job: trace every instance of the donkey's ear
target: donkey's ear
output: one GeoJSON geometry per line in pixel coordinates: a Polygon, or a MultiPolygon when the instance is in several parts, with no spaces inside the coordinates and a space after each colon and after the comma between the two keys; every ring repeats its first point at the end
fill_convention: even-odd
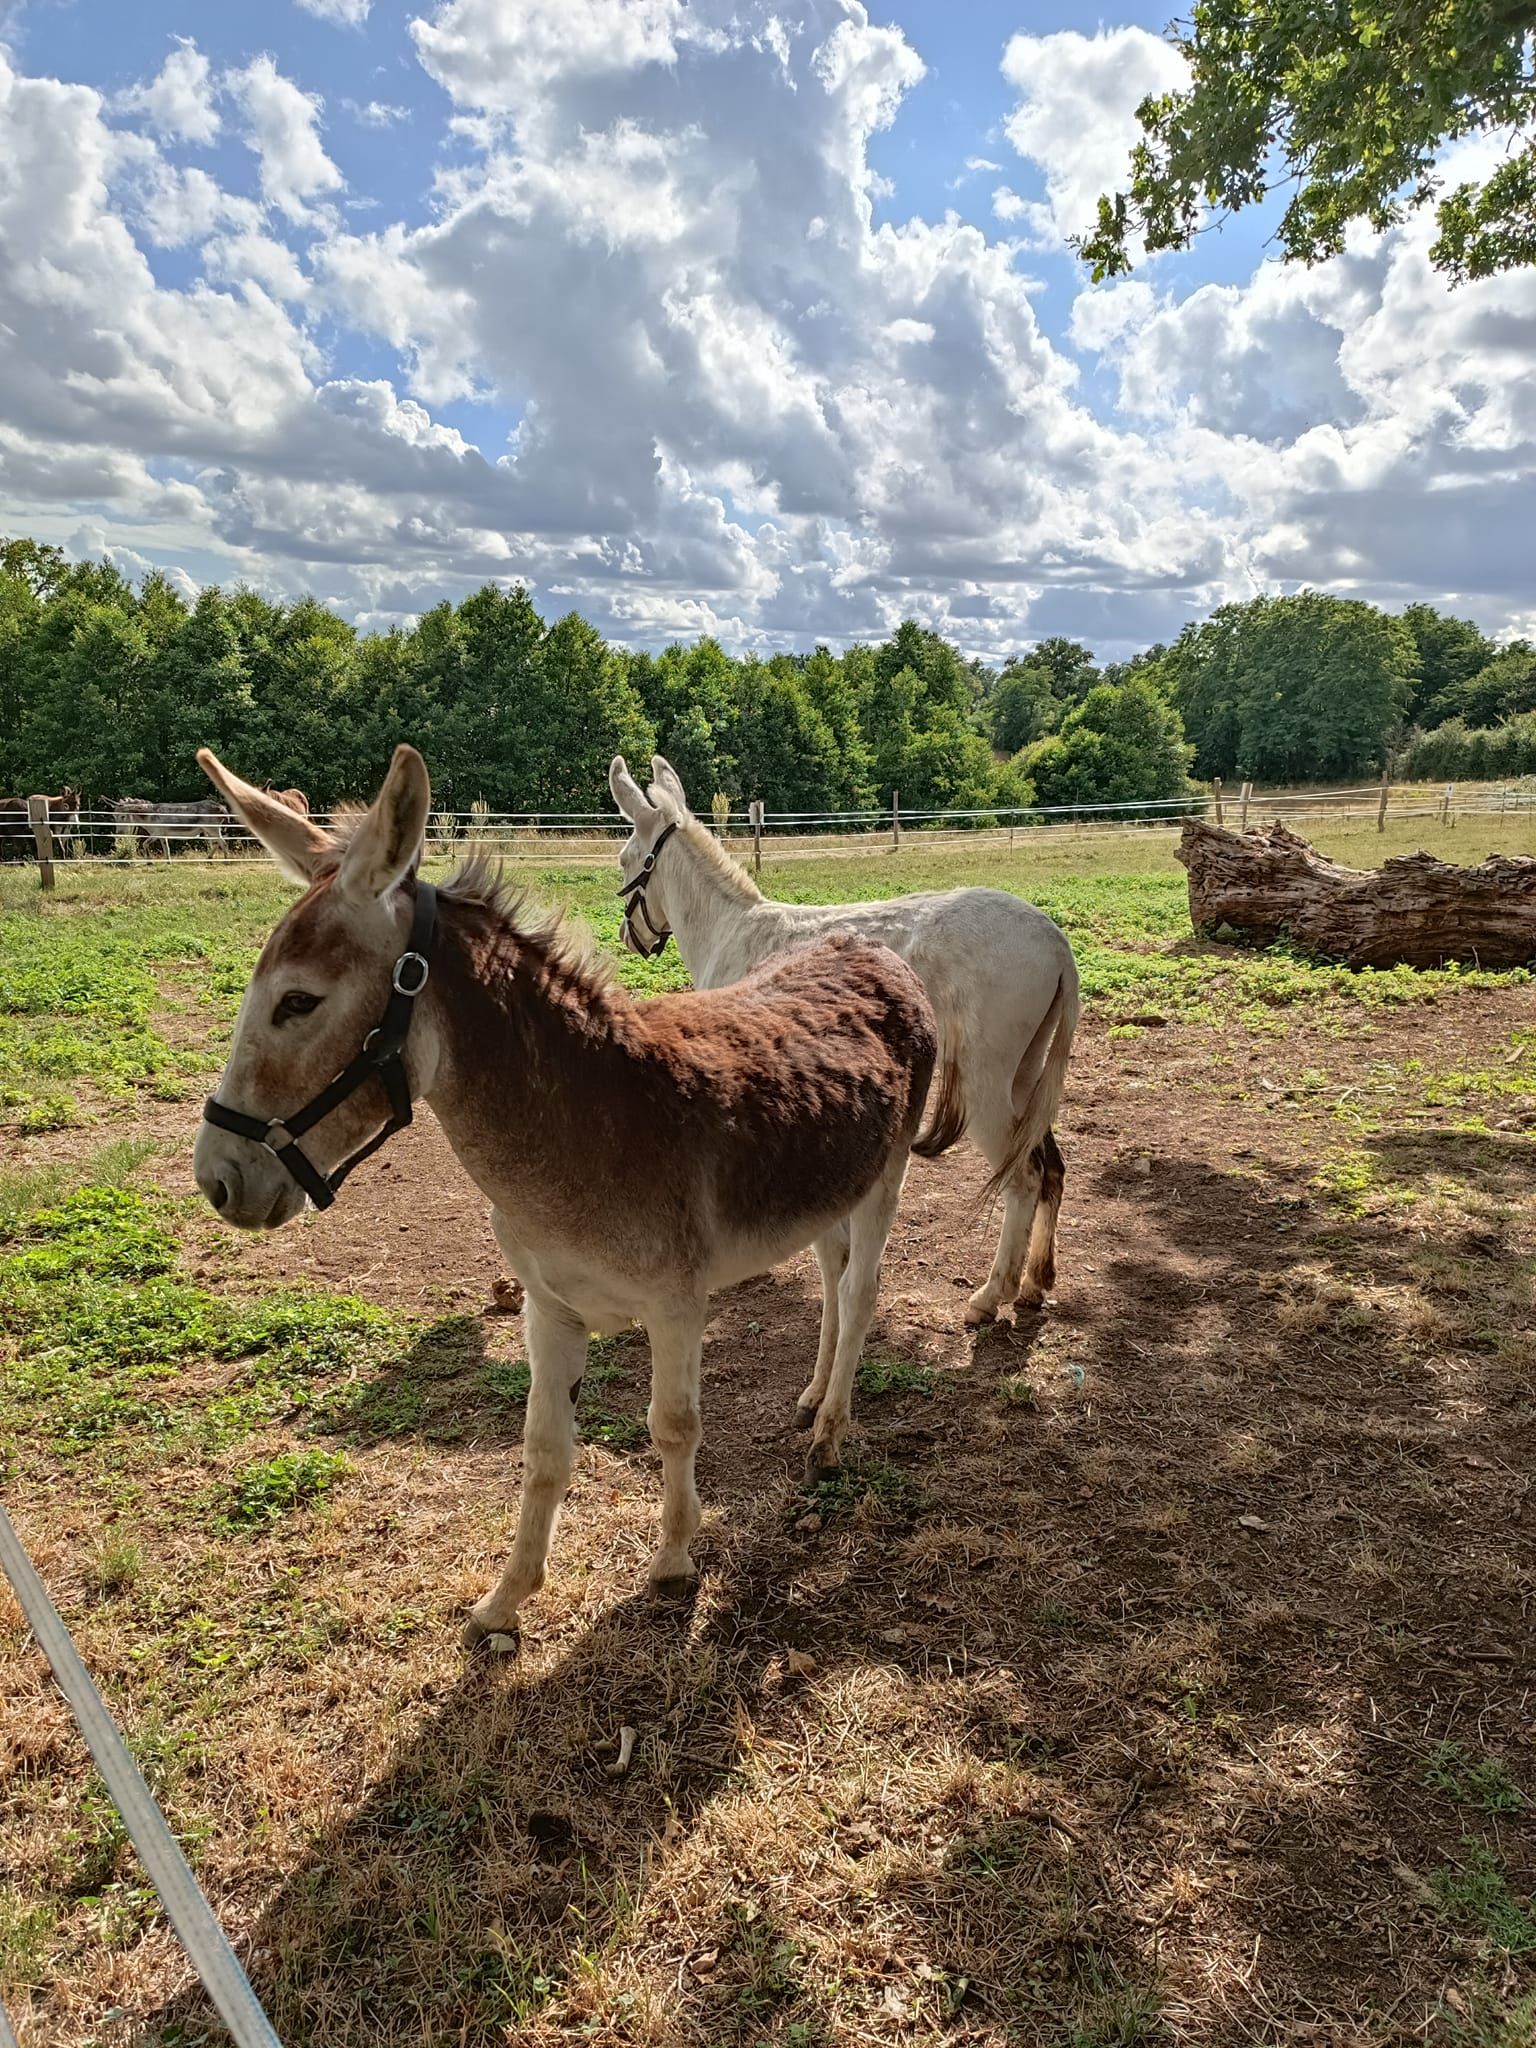
{"type": "Polygon", "coordinates": [[[686,792],[678,774],[665,757],[655,753],[652,758],[652,768],[653,782],[686,811],[690,809],[686,792]]]}
{"type": "Polygon", "coordinates": [[[323,860],[334,854],[334,842],[328,833],[231,773],[208,748],[198,750],[197,761],[218,793],[269,852],[281,870],[292,879],[308,887],[323,860]]]}
{"type": "Polygon", "coordinates": [[[339,893],[361,900],[384,898],[410,874],[420,858],[431,802],[430,780],[425,762],[415,748],[403,744],[396,747],[383,787],[347,842],[335,885],[339,893]]]}
{"type": "Polygon", "coordinates": [[[630,774],[623,756],[614,756],[610,766],[609,779],[610,791],[619,810],[636,826],[646,824],[656,816],[656,810],[630,774]]]}

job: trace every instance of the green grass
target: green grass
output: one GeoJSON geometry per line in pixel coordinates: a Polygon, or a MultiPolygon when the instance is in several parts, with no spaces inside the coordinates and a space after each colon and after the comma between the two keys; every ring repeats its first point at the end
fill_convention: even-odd
{"type": "Polygon", "coordinates": [[[838,1472],[804,1487],[802,1497],[826,1520],[863,1510],[899,1520],[913,1518],[919,1505],[918,1489],[908,1473],[889,1461],[856,1452],[848,1454],[838,1472]]]}
{"type": "MultiPolygon", "coordinates": [[[[829,1714],[845,1661],[891,1662],[865,1593],[836,1610],[852,1641],[812,1688],[764,1710],[756,1656],[704,1631],[675,1654],[626,1622],[595,1663],[494,1696],[439,1693],[439,1650],[462,1588],[396,1565],[417,1530],[412,1482],[444,1443],[475,1440],[452,1509],[502,1533],[503,1505],[482,1505],[497,1441],[516,1438],[527,1365],[484,1355],[504,1326],[467,1315],[410,1321],[344,1295],[223,1293],[194,1270],[185,1208],[133,1178],[144,1148],[128,1148],[80,1168],[22,1161],[0,1172],[0,1406],[39,1526],[85,1533],[66,1576],[85,1646],[94,1650],[186,1838],[216,1830],[208,1872],[224,1889],[288,1891],[288,1915],[263,1940],[301,1931],[284,2000],[298,2038],[305,1990],[373,1944],[379,1994],[419,2032],[532,2025],[578,2038],[628,2035],[637,1961],[596,1989],[615,1917],[595,1899],[615,1837],[583,1826],[569,1867],[536,1883],[559,1909],[543,1919],[505,1887],[461,1889],[492,1840],[500,1857],[534,1806],[576,1800],[564,1778],[642,1693],[673,1701],[625,1784],[596,1779],[603,1811],[625,1816],[611,1883],[637,1882],[678,1826],[724,1868],[727,1900],[781,1868],[775,1831],[815,1869],[825,1820],[775,1792],[761,1847],[711,1849],[702,1822],[713,1799],[731,1828],[754,1761],[725,1738],[729,1715],[829,1714]],[[321,1749],[343,1756],[325,1800],[284,1809],[289,1767],[242,1791],[269,1727],[307,1743],[312,1716],[321,1749]],[[399,1712],[401,1740],[359,1791],[340,1739],[399,1712]],[[378,1694],[356,1672],[383,1649],[390,1670],[378,1694]],[[414,2006],[421,1983],[448,1988],[445,2009],[414,2006]],[[708,1759],[709,1791],[694,1792],[694,1757],[708,1759]],[[174,1728],[198,1730],[206,1768],[174,1728]]],[[[874,2033],[953,2022],[1076,2048],[1132,2048],[1175,2030],[1129,1955],[1116,1961],[1097,1900],[1051,1902],[1041,1872],[1085,1867],[1012,1806],[1024,1775],[1073,1774],[1073,1758],[1007,1720],[997,1737],[1007,1758],[956,1793],[910,1785],[887,1838],[910,1831],[915,1873],[904,1889],[828,1898],[804,1914],[719,1904],[685,1929],[689,1952],[717,1947],[712,1976],[683,1977],[684,2020],[718,2048],[811,2048],[868,2015],[874,2033]],[[835,1975],[822,1909],[857,1928],[867,1897],[881,1950],[933,1958],[920,2020],[880,2013],[881,1979],[835,1975]],[[969,1859],[945,1850],[946,1831],[970,1801],[999,1801],[999,1824],[969,1859]],[[927,1912],[949,1901],[910,1950],[884,1916],[904,1899],[927,1912]]],[[[1181,881],[1150,835],[1128,836],[1127,866],[1082,843],[1095,872],[1076,877],[1050,853],[784,864],[764,877],[778,892],[840,897],[967,880],[1000,881],[1053,907],[1074,932],[1102,1023],[1154,1011],[1177,1022],[1252,1013],[1266,1031],[1302,1016],[1368,1023],[1384,1002],[1456,995],[1465,976],[1379,982],[1275,955],[1212,953],[1188,935],[1181,881]]],[[[85,1034],[83,1071],[28,1077],[44,1117],[51,1089],[94,1118],[193,1078],[134,1053],[139,1079],[88,1071],[113,1032],[159,1031],[175,1057],[216,1062],[252,955],[288,893],[257,870],[210,878],[189,867],[150,879],[96,878],[42,912],[0,887],[0,922],[30,920],[61,952],[56,1011],[5,1012],[18,1028],[85,1034]],[[86,955],[120,1013],[66,1010],[90,997],[63,972],[86,955]],[[114,921],[117,956],[95,939],[77,959],[74,938],[96,917],[114,921]],[[151,991],[144,1023],[124,1022],[138,975],[151,991]]],[[[156,1914],[101,1791],[66,1761],[21,1789],[53,1861],[0,1901],[0,1981],[21,1987],[91,1978],[104,1946],[130,1952],[156,1914]]],[[[1536,1954],[1523,1864],[1468,1841],[1434,1877],[1442,1943],[1497,1986],[1465,2048],[1513,2048],[1532,2039],[1532,2008],[1506,1959],[1536,1954]]],[[[835,1478],[772,1508],[782,1521],[844,1516],[826,1548],[880,1544],[924,1506],[911,1473],[866,1451],[835,1478]]],[[[1056,1599],[1048,1574],[1012,1570],[983,1582],[988,1618],[1003,1576],[1026,1581],[1010,1652],[1064,1671],[1099,1650],[1102,1618],[1092,1583],[1056,1599]]],[[[643,1442],[644,1344],[631,1335],[591,1343],[579,1416],[584,1436],[617,1450],[643,1442]]],[[[1522,1796],[1500,1760],[1446,1747],[1419,1765],[1434,1773],[1417,1805],[1472,1829],[1522,1796]]],[[[1338,1159],[1329,1228],[1355,1244],[1340,1210],[1376,1208],[1406,1173],[1401,1157],[1324,1126],[1338,1159]]],[[[1000,1380],[994,1424],[1017,1445],[1052,1421],[1062,1354],[1049,1343],[1032,1361],[1045,1416],[1026,1372],[1000,1380]]],[[[876,1353],[860,1374],[861,1400],[920,1401],[941,1384],[916,1361],[876,1353]]],[[[609,870],[549,870],[537,890],[591,911],[607,944],[616,934],[609,870]]],[[[1504,1068],[1406,1078],[1484,1107],[1525,1087],[1529,1053],[1504,1068]]],[[[1166,1711],[1192,1758],[1220,1717],[1180,1675],[1166,1711]]],[[[630,985],[652,989],[680,979],[671,950],[661,964],[621,963],[630,985]]],[[[1326,1075],[1275,1067],[1327,1117],[1326,1075]]],[[[841,1746],[850,1782],[865,1782],[867,1722],[841,1746]]],[[[0,1109],[9,1148],[24,1117],[31,1097],[0,1109]]],[[[910,1742],[905,1703],[878,1743],[910,1742]]],[[[1467,1269],[1484,1294],[1501,1278],[1485,1260],[1467,1269]]],[[[585,1516],[574,1516],[565,1557],[580,1559],[585,1516]]],[[[614,1500],[634,1490],[610,1469],[600,1490],[614,1500]]],[[[1518,1330],[1499,1297],[1478,1314],[1518,1330]]],[[[642,1529],[654,1520],[654,1483],[644,1478],[642,1529]]],[[[1143,1062],[1160,1041],[1150,1033],[1126,1059],[1143,1062]]],[[[439,1464],[427,1518],[440,1530],[439,1464]]],[[[673,2011],[670,1964],[656,2011],[673,2011]]]]}
{"type": "Polygon", "coordinates": [[[141,1546],[130,1538],[115,1534],[104,1537],[98,1545],[93,1562],[93,1579],[99,1593],[105,1598],[114,1597],[125,1592],[138,1583],[143,1574],[144,1558],[141,1546]]]}
{"type": "Polygon", "coordinates": [[[1467,1993],[1458,1993],[1462,2010],[1437,2012],[1436,2017],[1445,2029],[1444,2038],[1452,2048],[1529,2048],[1536,2039],[1536,1991],[1507,2002],[1499,1991],[1477,1984],[1467,1993]]]}
{"type": "Polygon", "coordinates": [[[313,1449],[281,1453],[249,1464],[236,1473],[229,1487],[223,1519],[233,1526],[249,1526],[269,1522],[295,1508],[317,1500],[329,1490],[334,1481],[350,1469],[344,1455],[313,1449]]]}
{"type": "Polygon", "coordinates": [[[279,1416],[311,1407],[318,1381],[381,1364],[408,1341],[400,1320],[355,1297],[286,1291],[255,1300],[214,1293],[181,1273],[175,1207],[164,1195],[118,1184],[134,1159],[134,1149],[111,1148],[99,1163],[100,1177],[18,1217],[20,1197],[58,1190],[66,1177],[54,1172],[14,1186],[0,1235],[0,1357],[8,1434],[56,1456],[77,1457],[122,1437],[218,1449],[279,1416]]]}
{"type": "MultiPolygon", "coordinates": [[[[579,1435],[585,1440],[625,1454],[643,1447],[649,1439],[645,1418],[617,1411],[598,1398],[603,1389],[626,1376],[630,1364],[648,1357],[642,1342],[626,1334],[618,1337],[589,1339],[587,1363],[577,1409],[579,1435]]],[[[488,1361],[480,1370],[479,1383],[499,1401],[516,1408],[525,1405],[531,1386],[530,1370],[525,1360],[488,1361]]]]}
{"type": "Polygon", "coordinates": [[[138,877],[80,874],[71,893],[44,909],[19,895],[13,880],[0,895],[0,1112],[24,1128],[59,1128],[81,1115],[72,1090],[83,1081],[108,1102],[141,1093],[173,1100],[193,1092],[194,1078],[215,1062],[236,1010],[258,941],[284,899],[279,887],[258,873],[214,885],[179,876],[180,890],[147,891],[138,877]]]}
{"type": "Polygon", "coordinates": [[[1536,1920],[1532,1916],[1530,1900],[1521,1902],[1511,1894],[1505,1874],[1495,1854],[1482,1842],[1464,1838],[1460,1865],[1445,1866],[1431,1873],[1430,1886],[1448,1917],[1475,1929],[1493,1951],[1512,1956],[1536,1954],[1536,1920]]]}
{"type": "Polygon", "coordinates": [[[10,1992],[44,1985],[47,1975],[47,1959],[56,1916],[54,1908],[26,1896],[7,1885],[0,1885],[0,1983],[10,1992]]]}
{"type": "Polygon", "coordinates": [[[649,1441],[647,1424],[642,1417],[627,1415],[596,1405],[590,1407],[583,1404],[578,1417],[581,1436],[589,1441],[599,1443],[611,1450],[626,1453],[642,1448],[649,1441]]]}
{"type": "Polygon", "coordinates": [[[1474,1806],[1488,1813],[1512,1815],[1523,1811],[1527,1803],[1502,1760],[1494,1756],[1477,1757],[1455,1742],[1443,1742],[1432,1752],[1424,1783],[1460,1804],[1474,1806]]]}
{"type": "Polygon", "coordinates": [[[1065,2037],[1068,2048],[1141,2048],[1143,2044],[1169,2039],[1158,2001],[1137,1987],[1120,1987],[1093,1994],[1082,2016],[1071,2025],[1065,2037]]]}
{"type": "Polygon", "coordinates": [[[484,1388],[502,1402],[519,1407],[525,1405],[531,1388],[531,1371],[527,1361],[520,1360],[497,1360],[489,1362],[481,1369],[480,1378],[484,1388]]]}
{"type": "Polygon", "coordinates": [[[101,1148],[85,1163],[49,1162],[0,1167],[0,1241],[8,1237],[33,1212],[58,1201],[74,1189],[86,1185],[101,1189],[122,1186],[156,1149],[150,1141],[122,1139],[101,1148]]]}
{"type": "Polygon", "coordinates": [[[937,1379],[931,1368],[893,1354],[876,1352],[865,1356],[857,1370],[855,1384],[858,1392],[867,1397],[906,1396],[933,1397],[937,1379]]]}

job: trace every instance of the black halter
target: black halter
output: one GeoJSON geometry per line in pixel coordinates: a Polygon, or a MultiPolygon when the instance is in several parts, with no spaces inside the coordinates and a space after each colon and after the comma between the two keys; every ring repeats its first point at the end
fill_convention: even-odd
{"type": "Polygon", "coordinates": [[[402,1055],[417,998],[425,988],[430,974],[430,948],[436,924],[436,889],[418,879],[408,948],[394,963],[390,994],[380,1023],[369,1032],[357,1057],[323,1090],[292,1117],[263,1120],[223,1106],[210,1096],[205,1103],[202,1117],[212,1125],[263,1144],[272,1150],[318,1209],[327,1209],[350,1172],[412,1120],[411,1090],[402,1055]],[[390,1099],[391,1118],[378,1133],[325,1178],[296,1141],[375,1075],[381,1079],[390,1099]]]}
{"type": "Polygon", "coordinates": [[[670,926],[658,927],[650,916],[644,893],[662,848],[679,827],[675,819],[665,826],[652,849],[633,878],[621,883],[616,893],[626,899],[623,920],[635,949],[645,958],[659,957],[672,933],[670,926]],[[653,943],[648,945],[642,942],[635,927],[634,918],[637,910],[653,943]]]}

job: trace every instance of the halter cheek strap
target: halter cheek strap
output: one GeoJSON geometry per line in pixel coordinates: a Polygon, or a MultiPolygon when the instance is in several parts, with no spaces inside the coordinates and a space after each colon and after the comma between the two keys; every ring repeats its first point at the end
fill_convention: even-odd
{"type": "Polygon", "coordinates": [[[625,899],[623,918],[632,942],[643,957],[652,958],[662,953],[671,934],[670,926],[657,927],[650,916],[644,892],[654,870],[660,851],[679,827],[675,819],[665,827],[634,877],[626,882],[622,882],[615,893],[625,899]],[[652,943],[644,943],[637,932],[634,921],[637,914],[643,921],[652,943]]]}
{"type": "Polygon", "coordinates": [[[268,1146],[319,1210],[330,1207],[347,1176],[395,1133],[412,1122],[411,1090],[403,1056],[416,1001],[427,984],[430,972],[430,948],[436,925],[436,889],[418,880],[408,949],[393,964],[390,995],[379,1024],[367,1035],[358,1054],[332,1082],[301,1109],[289,1117],[263,1120],[224,1106],[211,1097],[204,1104],[203,1117],[209,1124],[268,1146]],[[322,1175],[297,1141],[376,1075],[382,1081],[390,1102],[390,1118],[376,1135],[327,1176],[322,1175]]]}

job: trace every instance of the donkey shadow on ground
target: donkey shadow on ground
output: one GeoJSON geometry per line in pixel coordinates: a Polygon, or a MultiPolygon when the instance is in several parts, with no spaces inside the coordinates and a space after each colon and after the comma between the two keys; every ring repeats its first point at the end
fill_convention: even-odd
{"type": "MultiPolygon", "coordinates": [[[[468,1659],[444,1687],[420,1686],[413,1725],[361,1799],[309,1842],[243,1943],[253,1984],[287,2048],[344,2042],[501,2041],[557,2010],[561,2034],[646,2039],[637,2002],[657,1995],[612,1959],[667,1943],[671,2011],[659,2039],[815,2048],[836,2002],[806,1940],[817,1898],[790,1888],[761,1776],[773,1754],[809,1756],[823,1721],[818,1688],[873,1685],[899,1717],[931,1674],[966,1665],[963,1643],[937,1653],[913,1620],[905,1545],[925,1517],[925,1473],[956,1425],[948,1404],[919,1389],[923,1353],[878,1321],[868,1344],[896,1388],[855,1402],[859,1432],[846,1487],[808,1495],[795,1476],[806,1443],[791,1422],[816,1302],[788,1275],[738,1291],[706,1358],[706,1440],[699,1477],[709,1521],[701,1544],[702,1592],[687,1608],[622,1596],[591,1624],[519,1657],[468,1659]],[[763,1386],[739,1366],[748,1330],[777,1321],[794,1336],[763,1386]],[[625,1726],[638,1731],[632,1764],[617,1776],[614,1737],[625,1726]],[[790,1651],[815,1659],[814,1676],[790,1667],[790,1651]]],[[[988,1921],[1003,1888],[1023,1895],[1051,1861],[1046,1824],[991,1818],[890,1860],[887,1818],[860,1796],[833,1829],[857,1858],[866,1834],[881,1841],[879,1894],[842,1909],[866,1946],[884,1913],[905,1922],[929,1973],[912,1992],[929,2016],[983,2011],[1012,1992],[987,1980],[988,1921]]],[[[482,1319],[449,1317],[434,1325],[353,1404],[361,1437],[510,1448],[520,1433],[518,1361],[490,1357],[482,1319]]],[[[640,1334],[594,1350],[606,1413],[642,1413],[649,1352],[640,1334]]],[[[200,1991],[187,1991],[153,2014],[141,2039],[164,2048],[225,2041],[200,1991]]],[[[1128,1921],[1095,1934],[1091,1982],[1141,1983],[1149,1968],[1128,1921]]],[[[988,1387],[1029,1355],[1041,1318],[979,1334],[971,1355],[988,1387]]],[[[822,1790],[786,1779],[785,1812],[801,1830],[822,1790]]],[[[940,1742],[935,1782],[967,1755],[963,1722],[940,1742]]],[[[863,1958],[853,1974],[874,1976],[877,2001],[889,1962],[863,1958]]],[[[815,1776],[838,1780],[849,1758],[818,1757],[815,1776]]]]}

